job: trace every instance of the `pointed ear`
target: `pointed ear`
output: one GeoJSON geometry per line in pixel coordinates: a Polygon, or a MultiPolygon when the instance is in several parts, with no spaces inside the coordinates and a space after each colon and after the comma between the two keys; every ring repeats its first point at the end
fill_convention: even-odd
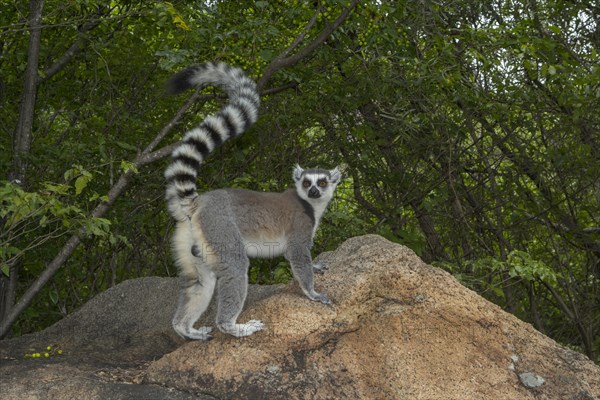
{"type": "Polygon", "coordinates": [[[304,171],[304,169],[298,164],[295,165],[293,172],[293,178],[295,182],[298,182],[301,178],[302,174],[304,171]]]}
{"type": "Polygon", "coordinates": [[[331,179],[331,183],[335,184],[337,185],[341,179],[341,173],[338,167],[337,167],[332,170],[329,171],[331,179]]]}

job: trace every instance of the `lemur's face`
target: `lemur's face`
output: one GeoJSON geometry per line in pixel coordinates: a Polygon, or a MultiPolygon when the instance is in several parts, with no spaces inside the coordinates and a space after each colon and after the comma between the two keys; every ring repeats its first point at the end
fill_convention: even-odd
{"type": "Polygon", "coordinates": [[[311,169],[303,170],[300,166],[296,166],[294,170],[293,176],[296,186],[297,192],[301,198],[307,201],[321,199],[319,200],[329,201],[333,196],[334,191],[341,178],[341,174],[337,167],[333,170],[317,169],[311,169]]]}

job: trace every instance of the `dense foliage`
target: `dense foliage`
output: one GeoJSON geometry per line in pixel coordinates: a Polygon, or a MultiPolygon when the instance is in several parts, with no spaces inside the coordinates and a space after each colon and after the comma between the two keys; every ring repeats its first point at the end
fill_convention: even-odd
{"type": "MultiPolygon", "coordinates": [[[[157,2],[80,0],[0,3],[0,166],[5,180],[0,183],[0,316],[15,335],[30,332],[56,321],[102,290],[133,277],[177,274],[169,255],[170,222],[164,206],[162,172],[170,144],[205,114],[221,106],[223,99],[210,88],[186,104],[186,96],[166,97],[163,84],[169,75],[192,63],[215,59],[239,65],[260,82],[264,102],[258,124],[243,137],[222,147],[202,168],[200,190],[236,186],[259,190],[282,190],[290,184],[292,164],[343,167],[346,177],[318,235],[315,252],[332,249],[349,236],[373,232],[410,247],[426,260],[453,273],[462,282],[555,339],[595,358],[600,352],[600,92],[600,9],[594,1],[383,1],[189,1],[157,2]],[[19,317],[14,324],[7,317],[11,312],[19,317]]],[[[262,283],[287,281],[290,276],[287,264],[278,259],[252,263],[251,280],[262,283]]]]}

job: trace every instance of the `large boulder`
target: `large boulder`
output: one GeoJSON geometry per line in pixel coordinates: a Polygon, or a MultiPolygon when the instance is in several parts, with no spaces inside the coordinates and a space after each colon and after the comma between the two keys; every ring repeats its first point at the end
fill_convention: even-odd
{"type": "Polygon", "coordinates": [[[583,399],[600,396],[600,369],[586,357],[565,348],[460,284],[448,273],[425,264],[409,249],[376,236],[363,236],[346,241],[338,250],[322,255],[319,260],[331,269],[316,281],[318,289],[327,293],[336,305],[329,307],[306,300],[294,283],[265,299],[248,305],[239,320],[260,319],[266,322],[267,330],[243,339],[218,334],[211,342],[189,342],[150,365],[147,371],[147,381],[190,391],[207,392],[220,398],[317,399],[341,398],[416,399],[583,399]]]}
{"type": "MultiPolygon", "coordinates": [[[[176,280],[172,278],[147,278],[125,282],[99,295],[80,310],[43,332],[0,343],[0,396],[4,399],[39,398],[175,398],[266,398],[270,399],[307,398],[506,399],[591,399],[600,397],[600,368],[584,356],[565,348],[461,285],[450,274],[425,264],[409,249],[372,235],[349,239],[334,252],[322,254],[318,259],[329,266],[329,272],[316,278],[317,289],[328,294],[335,305],[327,306],[306,299],[296,284],[272,286],[251,286],[246,307],[239,320],[261,319],[266,325],[265,330],[240,340],[217,332],[211,341],[184,341],[171,332],[170,321],[176,296],[176,280]],[[64,355],[32,360],[22,358],[24,353],[51,344],[60,344],[64,355]]],[[[214,309],[212,305],[200,324],[214,326],[214,309]]]]}

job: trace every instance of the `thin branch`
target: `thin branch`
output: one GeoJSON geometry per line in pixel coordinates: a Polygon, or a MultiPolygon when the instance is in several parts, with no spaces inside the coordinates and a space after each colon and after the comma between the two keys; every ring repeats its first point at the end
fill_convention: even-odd
{"type": "Polygon", "coordinates": [[[76,54],[83,50],[84,38],[83,39],[84,34],[94,29],[103,21],[103,17],[107,16],[115,8],[106,9],[100,7],[94,15],[95,18],[83,25],[78,31],[81,36],[77,38],[73,44],[68,48],[62,56],[57,59],[57,61],[45,70],[42,76],[40,76],[37,83],[40,84],[50,79],[64,68],[72,59],[76,54]]]}
{"type": "Polygon", "coordinates": [[[83,39],[78,38],[65,52],[56,62],[45,70],[43,75],[38,78],[37,85],[41,84],[48,80],[63,69],[71,60],[74,56],[82,50],[83,39]]]}
{"type": "Polygon", "coordinates": [[[171,154],[180,143],[176,142],[177,143],[173,143],[151,153],[145,155],[139,159],[139,163],[136,164],[137,168],[155,162],[164,158],[171,154]]]}
{"type": "MultiPolygon", "coordinates": [[[[360,0],[353,0],[349,6],[343,10],[339,16],[331,25],[327,25],[317,37],[311,42],[292,56],[286,56],[284,55],[287,49],[279,56],[272,60],[272,61],[267,67],[263,75],[258,81],[257,83],[259,90],[265,87],[266,83],[271,79],[272,75],[282,69],[292,66],[309,55],[319,46],[327,40],[331,35],[348,17],[351,11],[356,7],[360,0]]],[[[299,36],[303,39],[307,32],[303,31],[299,36]]]]}
{"type": "Polygon", "coordinates": [[[276,58],[281,59],[288,57],[290,53],[294,51],[305,38],[308,32],[315,24],[320,11],[319,7],[315,12],[308,23],[298,37],[296,37],[290,45],[276,58]]]}

